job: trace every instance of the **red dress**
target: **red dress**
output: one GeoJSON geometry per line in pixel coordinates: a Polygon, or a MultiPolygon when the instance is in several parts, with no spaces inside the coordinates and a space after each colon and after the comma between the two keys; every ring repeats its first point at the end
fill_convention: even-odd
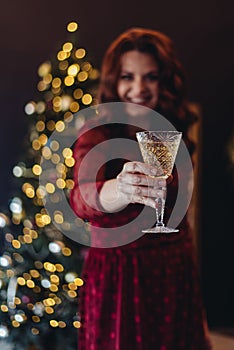
{"type": "MultiPolygon", "coordinates": [[[[132,150],[124,149],[125,159],[116,159],[112,161],[108,158],[108,143],[103,142],[117,137],[134,139],[135,130],[129,134],[129,129],[125,126],[104,125],[88,131],[80,136],[76,143],[74,154],[76,161],[74,177],[75,181],[75,186],[71,194],[71,205],[78,216],[89,221],[91,225],[91,238],[93,247],[89,249],[83,268],[83,275],[84,285],[80,290],[80,300],[79,309],[81,316],[81,326],[78,337],[78,350],[200,350],[211,349],[210,345],[205,333],[203,309],[191,237],[188,233],[188,226],[185,217],[179,226],[180,232],[170,237],[154,237],[148,234],[142,236],[141,229],[147,227],[146,219],[140,224],[135,225],[134,221],[143,209],[142,205],[131,204],[119,212],[110,214],[102,212],[98,202],[97,192],[101,189],[103,182],[114,177],[121,171],[123,163],[132,158],[129,154],[132,150]],[[85,157],[94,146],[102,142],[101,146],[95,148],[91,158],[85,162],[85,157]],[[124,242],[127,236],[132,241],[124,245],[117,246],[122,237],[124,242]],[[118,231],[118,227],[122,227],[129,222],[134,223],[125,230],[118,231]],[[96,160],[102,165],[97,172],[96,160]],[[111,248],[102,248],[107,241],[111,248]],[[116,231],[110,233],[110,228],[116,228],[116,231]]],[[[176,196],[176,180],[168,186],[168,192],[166,213],[170,212],[173,202],[170,198],[176,196]]],[[[151,216],[155,215],[152,208],[148,208],[151,216]]],[[[138,153],[135,159],[142,160],[138,153]]],[[[88,123],[87,131],[93,124],[88,123]]]]}

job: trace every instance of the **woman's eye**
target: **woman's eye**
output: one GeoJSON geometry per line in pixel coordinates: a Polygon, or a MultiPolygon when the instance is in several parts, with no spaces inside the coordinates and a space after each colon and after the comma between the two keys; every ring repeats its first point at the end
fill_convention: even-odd
{"type": "Polygon", "coordinates": [[[159,76],[155,74],[156,75],[150,75],[146,76],[146,79],[150,81],[157,81],[159,78],[159,76]]]}
{"type": "Polygon", "coordinates": [[[131,77],[133,76],[129,75],[124,74],[126,75],[121,75],[120,78],[122,80],[130,80],[133,78],[131,77]]]}

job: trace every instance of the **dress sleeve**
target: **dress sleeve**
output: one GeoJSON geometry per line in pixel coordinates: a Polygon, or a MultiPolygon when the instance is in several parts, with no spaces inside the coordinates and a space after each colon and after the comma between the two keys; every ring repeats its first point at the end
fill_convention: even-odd
{"type": "Polygon", "coordinates": [[[107,140],[111,138],[110,132],[107,127],[101,126],[82,133],[78,138],[75,145],[74,150],[75,165],[74,168],[74,187],[70,194],[70,203],[72,208],[78,217],[82,219],[90,222],[96,226],[109,227],[115,227],[121,224],[122,225],[134,219],[142,211],[142,205],[130,204],[124,209],[114,213],[106,213],[99,202],[99,193],[105,181],[106,181],[117,176],[119,169],[119,162],[117,161],[111,164],[107,162],[109,152],[107,140]]]}

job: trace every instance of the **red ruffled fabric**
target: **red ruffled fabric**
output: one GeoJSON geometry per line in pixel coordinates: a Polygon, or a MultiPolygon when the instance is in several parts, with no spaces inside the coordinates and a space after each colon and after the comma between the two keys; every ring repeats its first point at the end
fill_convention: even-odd
{"type": "MultiPolygon", "coordinates": [[[[117,131],[113,125],[106,125],[90,130],[93,123],[88,123],[86,132],[79,137],[74,150],[74,156],[76,160],[74,177],[75,186],[71,193],[71,205],[78,216],[91,222],[91,238],[94,247],[89,249],[83,268],[83,275],[84,285],[80,290],[80,298],[79,309],[82,325],[79,330],[78,343],[79,350],[206,350],[211,348],[204,326],[204,312],[192,242],[188,230],[188,225],[185,217],[180,226],[180,232],[170,237],[155,237],[151,235],[145,235],[125,245],[108,248],[95,248],[102,247],[103,242],[108,240],[110,228],[122,226],[135,219],[142,211],[143,205],[130,205],[120,212],[109,214],[102,212],[97,195],[105,181],[114,177],[119,173],[131,150],[125,150],[126,154],[125,160],[118,159],[113,162],[106,163],[108,152],[108,143],[93,152],[91,162],[84,163],[85,157],[91,149],[101,142],[116,137],[128,137],[128,129],[124,126],[119,126],[117,131]],[[96,175],[96,160],[103,164],[96,175]]],[[[127,237],[136,237],[136,232],[147,227],[147,222],[142,222],[142,227],[134,224],[125,232],[121,229],[120,234],[127,237]]],[[[177,192],[175,176],[173,183],[168,186],[168,215],[173,206],[173,199],[177,192]]],[[[135,159],[141,160],[139,153],[135,159]]]]}

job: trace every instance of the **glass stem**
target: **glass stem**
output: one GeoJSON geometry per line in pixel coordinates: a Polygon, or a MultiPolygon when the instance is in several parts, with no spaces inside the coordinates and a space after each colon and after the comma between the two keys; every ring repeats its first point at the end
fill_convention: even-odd
{"type": "Polygon", "coordinates": [[[156,198],[155,201],[157,205],[156,208],[156,227],[164,227],[164,221],[163,223],[164,217],[165,200],[164,198],[156,198]]]}

